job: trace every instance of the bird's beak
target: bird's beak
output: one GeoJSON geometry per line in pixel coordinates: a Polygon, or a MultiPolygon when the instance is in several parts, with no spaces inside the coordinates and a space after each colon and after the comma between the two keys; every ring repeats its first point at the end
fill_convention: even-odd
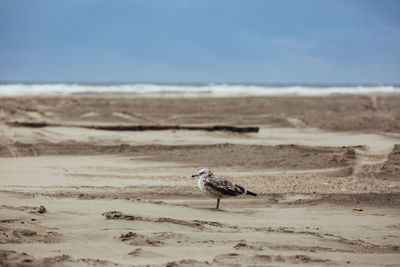
{"type": "Polygon", "coordinates": [[[192,175],[192,178],[199,176],[199,174],[194,174],[196,175],[192,175]]]}

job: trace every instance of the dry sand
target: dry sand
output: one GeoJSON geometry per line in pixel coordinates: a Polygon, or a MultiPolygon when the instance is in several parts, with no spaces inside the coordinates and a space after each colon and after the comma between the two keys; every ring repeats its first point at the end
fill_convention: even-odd
{"type": "Polygon", "coordinates": [[[400,255],[400,95],[337,95],[328,97],[189,98],[141,99],[130,97],[0,98],[0,263],[5,266],[103,266],[128,265],[182,266],[275,266],[304,265],[399,266],[400,255]],[[259,133],[243,133],[176,130],[152,131],[108,131],[59,126],[36,128],[10,126],[7,122],[53,122],[59,125],[165,125],[202,126],[223,125],[260,127],[259,133]],[[216,201],[202,196],[191,176],[200,168],[211,168],[214,173],[228,178],[260,194],[256,197],[244,197],[221,200],[221,210],[214,210],[216,201]]]}

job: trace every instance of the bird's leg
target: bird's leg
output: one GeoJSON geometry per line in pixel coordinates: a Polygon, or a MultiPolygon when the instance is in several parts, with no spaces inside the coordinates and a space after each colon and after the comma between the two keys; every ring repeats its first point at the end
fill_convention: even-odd
{"type": "Polygon", "coordinates": [[[219,209],[220,199],[218,196],[217,200],[217,204],[216,209],[219,209]]]}

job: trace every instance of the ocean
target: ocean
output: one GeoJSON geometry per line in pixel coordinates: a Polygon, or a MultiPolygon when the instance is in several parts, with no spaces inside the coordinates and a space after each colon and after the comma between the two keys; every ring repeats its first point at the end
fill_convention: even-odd
{"type": "Polygon", "coordinates": [[[358,94],[381,93],[400,93],[400,85],[300,85],[291,84],[285,85],[243,84],[169,84],[147,83],[114,83],[101,84],[79,83],[0,83],[0,97],[25,96],[75,96],[73,95],[88,96],[127,95],[145,97],[175,97],[179,96],[186,97],[223,97],[246,96],[298,95],[315,96],[334,94],[358,94]]]}

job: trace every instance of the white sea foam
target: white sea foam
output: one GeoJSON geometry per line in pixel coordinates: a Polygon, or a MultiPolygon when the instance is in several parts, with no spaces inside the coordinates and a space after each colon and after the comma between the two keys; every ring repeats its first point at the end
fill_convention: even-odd
{"type": "Polygon", "coordinates": [[[375,86],[318,86],[296,85],[279,86],[265,85],[247,85],[215,84],[193,85],[146,84],[105,84],[101,85],[79,84],[65,84],[61,83],[47,84],[10,84],[0,84],[0,96],[65,96],[79,94],[91,95],[100,94],[104,95],[111,94],[128,94],[144,96],[162,96],[166,97],[171,96],[184,96],[191,97],[206,96],[213,97],[236,96],[251,96],[286,95],[290,94],[316,96],[320,95],[339,94],[358,94],[381,93],[400,93],[400,86],[389,85],[375,86]]]}

